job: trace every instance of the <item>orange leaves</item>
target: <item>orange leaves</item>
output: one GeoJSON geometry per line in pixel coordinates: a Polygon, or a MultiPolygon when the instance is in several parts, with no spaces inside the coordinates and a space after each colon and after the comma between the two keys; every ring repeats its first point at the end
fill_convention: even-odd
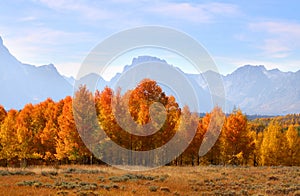
{"type": "Polygon", "coordinates": [[[72,98],[68,96],[64,99],[64,103],[62,111],[62,113],[58,118],[59,132],[58,130],[57,137],[56,152],[55,156],[60,160],[64,159],[75,160],[79,159],[83,155],[82,151],[86,151],[86,148],[81,139],[77,130],[73,114],[72,102],[72,98]]]}
{"type": "Polygon", "coordinates": [[[220,107],[215,107],[210,113],[206,113],[206,114],[201,120],[198,127],[203,138],[203,146],[201,146],[201,154],[203,154],[202,150],[203,148],[205,153],[208,149],[209,151],[201,158],[202,160],[205,164],[222,164],[222,150],[224,149],[222,145],[221,144],[221,140],[222,134],[220,134],[220,133],[222,129],[222,124],[224,121],[225,115],[220,107]]]}
{"type": "Polygon", "coordinates": [[[245,134],[247,126],[247,120],[245,114],[244,116],[240,110],[238,110],[230,115],[226,120],[224,126],[224,135],[229,141],[230,142],[234,142],[241,141],[242,137],[245,137],[245,134]]]}
{"type": "Polygon", "coordinates": [[[141,125],[143,125],[147,124],[150,120],[149,108],[151,104],[155,103],[153,102],[158,102],[165,106],[167,101],[167,98],[155,81],[147,79],[146,79],[142,81],[141,81],[137,87],[131,92],[130,91],[129,104],[130,108],[129,106],[130,113],[134,120],[141,125]]]}
{"type": "Polygon", "coordinates": [[[5,118],[7,114],[7,113],[3,106],[1,104],[0,107],[0,126],[1,124],[5,118]]]}
{"type": "Polygon", "coordinates": [[[254,139],[255,138],[252,138],[250,133],[247,128],[247,120],[246,115],[242,114],[241,110],[236,110],[238,111],[235,111],[227,117],[224,124],[222,136],[221,140],[223,151],[223,158],[225,163],[238,164],[247,164],[249,156],[253,150],[251,145],[250,145],[254,139]]]}
{"type": "Polygon", "coordinates": [[[244,114],[239,110],[233,112],[226,117],[221,108],[216,107],[202,118],[185,107],[181,109],[173,96],[166,95],[156,81],[145,79],[139,83],[137,87],[122,94],[120,89],[115,92],[107,86],[102,92],[96,91],[94,96],[84,85],[79,88],[73,99],[69,96],[58,102],[48,99],[36,105],[28,104],[20,111],[13,110],[7,111],[0,105],[0,159],[24,159],[37,159],[49,162],[58,160],[67,161],[83,162],[88,159],[92,160],[91,150],[102,156],[116,157],[115,164],[122,164],[126,163],[139,164],[146,161],[150,158],[145,156],[143,160],[128,160],[118,159],[118,151],[111,146],[110,140],[124,148],[134,151],[147,151],[161,147],[170,141],[178,132],[180,136],[174,144],[179,146],[182,141],[190,142],[188,148],[173,162],[177,164],[200,164],[200,162],[210,164],[235,164],[276,165],[280,164],[293,165],[300,165],[300,147],[298,115],[291,115],[277,118],[279,123],[269,123],[270,119],[249,122],[244,114]],[[202,157],[199,157],[199,149],[202,144],[207,144],[208,153],[202,157]],[[212,136],[216,139],[211,141],[208,136],[212,136]],[[110,149],[104,154],[103,148],[110,149]],[[106,134],[100,132],[100,127],[106,134]],[[220,126],[224,120],[224,127],[220,126]],[[289,123],[294,125],[288,128],[289,123]],[[193,136],[192,141],[188,139],[193,136]]]}
{"type": "Polygon", "coordinates": [[[101,93],[97,92],[95,96],[98,117],[100,126],[113,141],[125,148],[134,150],[143,151],[157,148],[167,142],[174,135],[174,131],[177,123],[180,111],[178,105],[173,97],[169,99],[162,91],[155,81],[147,79],[145,79],[134,89],[127,92],[123,95],[121,95],[119,90],[114,94],[112,90],[106,87],[101,93]],[[129,130],[136,130],[135,134],[129,134],[129,130]],[[151,131],[149,136],[147,131],[151,131]]]}

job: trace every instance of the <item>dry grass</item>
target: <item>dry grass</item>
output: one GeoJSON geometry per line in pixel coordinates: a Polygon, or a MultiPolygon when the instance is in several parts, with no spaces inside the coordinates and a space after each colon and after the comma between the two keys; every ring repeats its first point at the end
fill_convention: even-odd
{"type": "Polygon", "coordinates": [[[47,167],[35,167],[24,169],[0,168],[0,195],[85,195],[256,195],[299,195],[300,189],[300,167],[223,167],[219,166],[191,167],[164,167],[152,170],[141,172],[133,172],[125,171],[105,166],[80,166],[70,165],[57,168],[47,167]]]}

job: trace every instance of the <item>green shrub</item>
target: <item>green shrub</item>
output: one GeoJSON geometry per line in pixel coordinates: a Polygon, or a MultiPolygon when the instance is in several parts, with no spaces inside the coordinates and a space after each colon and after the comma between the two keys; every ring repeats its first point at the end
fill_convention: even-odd
{"type": "Polygon", "coordinates": [[[167,187],[161,187],[160,190],[164,192],[170,192],[170,189],[167,187]]]}
{"type": "Polygon", "coordinates": [[[81,190],[96,190],[97,188],[97,184],[95,183],[81,182],[79,184],[81,190]]]}
{"type": "Polygon", "coordinates": [[[157,186],[150,186],[149,188],[150,192],[156,192],[157,191],[159,187],[157,186]]]}
{"type": "Polygon", "coordinates": [[[80,191],[80,192],[76,194],[79,196],[95,196],[100,195],[92,191],[80,191]]]}
{"type": "Polygon", "coordinates": [[[17,171],[13,171],[9,173],[12,175],[21,175],[25,176],[30,175],[35,175],[35,173],[30,171],[18,170],[17,171]]]}
{"type": "Polygon", "coordinates": [[[170,176],[168,175],[163,175],[159,177],[159,179],[162,183],[163,182],[170,176]]]}
{"type": "Polygon", "coordinates": [[[113,176],[109,178],[110,181],[115,182],[124,182],[129,180],[130,178],[126,176],[113,176]]]}
{"type": "Polygon", "coordinates": [[[147,180],[151,181],[159,178],[159,176],[148,176],[141,174],[129,174],[131,173],[123,175],[123,178],[127,178],[131,180],[137,180],[135,179],[143,180],[147,180]]]}
{"type": "Polygon", "coordinates": [[[57,176],[58,174],[58,172],[54,171],[47,171],[49,172],[45,171],[42,171],[41,174],[43,176],[57,176]]]}
{"type": "Polygon", "coordinates": [[[6,170],[0,170],[0,176],[5,176],[10,175],[10,172],[6,170]]]}
{"type": "Polygon", "coordinates": [[[32,181],[27,181],[17,182],[16,185],[19,186],[28,186],[41,187],[42,185],[42,183],[38,181],[34,180],[32,181]]]}
{"type": "Polygon", "coordinates": [[[69,191],[63,190],[59,190],[61,191],[57,191],[56,194],[57,195],[68,195],[69,193],[69,191]]]}
{"type": "Polygon", "coordinates": [[[15,175],[24,175],[22,176],[29,175],[35,175],[35,173],[30,171],[20,170],[14,171],[0,170],[0,176],[15,175]]]}
{"type": "Polygon", "coordinates": [[[54,185],[55,188],[58,189],[68,189],[68,190],[76,188],[80,185],[77,184],[72,182],[67,182],[64,181],[60,182],[56,182],[54,185]]]}
{"type": "Polygon", "coordinates": [[[106,172],[99,170],[91,170],[81,169],[71,168],[67,168],[69,169],[65,169],[65,170],[61,172],[64,173],[71,174],[69,173],[78,174],[93,174],[106,173],[106,172]]]}
{"type": "Polygon", "coordinates": [[[108,185],[100,184],[99,187],[105,189],[109,191],[111,187],[112,186],[108,185]]]}
{"type": "Polygon", "coordinates": [[[98,179],[100,182],[105,182],[105,177],[101,176],[99,176],[98,179]]]}

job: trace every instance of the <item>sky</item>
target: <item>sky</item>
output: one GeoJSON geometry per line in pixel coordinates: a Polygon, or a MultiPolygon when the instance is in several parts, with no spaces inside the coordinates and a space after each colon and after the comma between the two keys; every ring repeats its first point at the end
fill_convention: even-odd
{"type": "MultiPolygon", "coordinates": [[[[185,33],[200,43],[208,52],[214,60],[220,72],[225,75],[230,73],[239,67],[247,64],[256,65],[263,65],[268,69],[278,68],[282,71],[300,71],[300,1],[295,0],[279,1],[270,0],[236,1],[231,0],[227,1],[172,1],[154,0],[150,1],[118,0],[105,1],[89,0],[2,0],[0,4],[0,35],[11,53],[21,62],[36,65],[43,65],[53,63],[61,74],[68,76],[76,76],[82,62],[92,49],[108,37],[116,33],[128,29],[148,25],[166,26],[185,33]]],[[[111,73],[108,73],[107,79],[112,76],[113,71],[118,72],[123,65],[111,66],[111,73]]],[[[131,60],[127,58],[124,65],[129,64],[131,60]]],[[[130,54],[139,55],[139,51],[130,54]]]]}

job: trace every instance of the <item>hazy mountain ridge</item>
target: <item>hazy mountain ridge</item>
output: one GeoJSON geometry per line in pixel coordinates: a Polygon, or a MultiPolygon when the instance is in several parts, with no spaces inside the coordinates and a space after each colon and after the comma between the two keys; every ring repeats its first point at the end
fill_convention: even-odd
{"type": "MultiPolygon", "coordinates": [[[[208,112],[212,107],[211,99],[208,86],[205,80],[208,77],[219,77],[223,78],[227,104],[227,113],[235,106],[239,107],[248,114],[274,115],[300,112],[300,86],[296,84],[300,82],[300,70],[297,72],[283,72],[277,69],[268,70],[263,66],[258,66],[246,65],[225,76],[211,71],[206,72],[202,74],[185,74],[192,84],[195,89],[198,89],[196,93],[200,100],[200,112],[208,112]]],[[[53,64],[36,67],[36,66],[21,63],[15,57],[11,55],[0,37],[0,91],[1,89],[0,103],[7,109],[13,108],[20,109],[27,103],[37,103],[44,100],[49,97],[57,101],[68,95],[72,95],[74,81],[74,77],[67,77],[60,75],[53,64]]],[[[81,80],[91,85],[98,80],[97,89],[102,89],[106,86],[113,87],[120,77],[121,73],[118,73],[108,82],[98,75],[93,73],[82,78],[81,80]]],[[[140,56],[133,59],[131,65],[126,65],[123,70],[124,73],[137,64],[145,62],[152,62],[167,63],[166,61],[156,57],[146,56],[140,56]]],[[[167,94],[173,93],[165,88],[167,94]]]]}
{"type": "Polygon", "coordinates": [[[223,76],[227,99],[247,112],[251,114],[276,114],[299,113],[300,109],[300,87],[296,85],[298,80],[300,82],[300,72],[282,72],[277,69],[268,70],[263,66],[254,66],[246,65],[246,66],[239,68],[232,73],[224,77],[223,76]]]}
{"type": "Polygon", "coordinates": [[[37,67],[32,65],[20,63],[15,57],[11,55],[7,48],[3,44],[1,37],[0,39],[0,91],[1,89],[0,103],[7,109],[15,108],[16,109],[21,109],[25,104],[30,103],[37,103],[42,101],[50,97],[57,101],[72,93],[72,86],[59,74],[57,70],[53,64],[46,65],[37,67]]]}

